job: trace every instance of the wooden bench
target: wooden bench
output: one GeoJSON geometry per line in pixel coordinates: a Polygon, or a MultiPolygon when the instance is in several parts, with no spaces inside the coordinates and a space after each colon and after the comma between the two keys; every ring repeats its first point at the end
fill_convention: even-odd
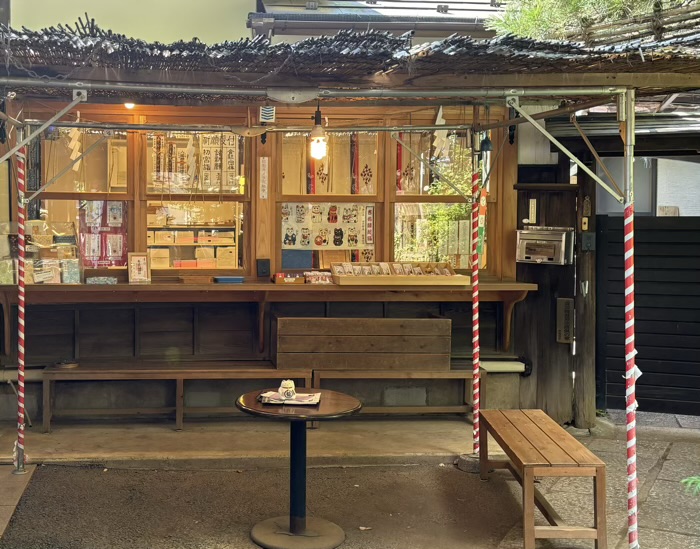
{"type": "Polygon", "coordinates": [[[73,368],[49,367],[43,370],[43,432],[50,432],[53,416],[57,415],[54,408],[55,385],[56,381],[106,381],[129,380],[166,380],[175,381],[175,407],[139,408],[83,409],[62,410],[60,416],[75,416],[131,414],[147,415],[175,412],[176,430],[182,430],[185,412],[215,413],[235,410],[233,403],[236,395],[231,395],[232,406],[228,407],[200,407],[186,408],[184,404],[184,390],[185,380],[216,380],[249,379],[271,380],[294,379],[302,382],[304,387],[311,387],[312,373],[310,369],[277,370],[263,363],[246,363],[198,362],[190,365],[186,364],[171,365],[144,362],[140,363],[81,365],[73,368]]]}
{"type": "MultiPolygon", "coordinates": [[[[414,414],[437,413],[469,413],[472,409],[470,402],[472,389],[470,381],[473,377],[473,372],[469,370],[457,370],[434,372],[422,372],[398,370],[384,371],[371,371],[361,370],[357,371],[339,370],[313,370],[313,388],[321,388],[322,379],[453,379],[464,380],[463,395],[463,404],[453,405],[392,406],[363,406],[361,413],[378,414],[414,414]]],[[[481,370],[482,383],[487,371],[481,370]]]]}
{"type": "Polygon", "coordinates": [[[480,437],[480,464],[481,478],[485,480],[492,469],[508,468],[522,486],[523,508],[524,549],[534,549],[536,538],[555,538],[594,539],[596,549],[607,549],[606,520],[606,494],[605,463],[584,446],[541,410],[483,410],[481,414],[480,437]],[[535,479],[543,477],[591,477],[593,481],[594,524],[593,528],[564,525],[560,517],[535,486],[535,479]],[[508,457],[507,461],[492,461],[488,455],[488,434],[496,440],[508,457]],[[535,504],[549,522],[550,526],[535,526],[535,504]]]}

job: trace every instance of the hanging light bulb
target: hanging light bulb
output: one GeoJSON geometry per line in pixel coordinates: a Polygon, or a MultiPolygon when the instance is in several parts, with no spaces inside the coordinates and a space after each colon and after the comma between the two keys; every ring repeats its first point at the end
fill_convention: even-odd
{"type": "Polygon", "coordinates": [[[322,126],[322,120],[320,108],[318,106],[314,116],[314,126],[310,134],[310,155],[315,159],[319,160],[324,158],[327,154],[327,136],[325,131],[322,126]]]}

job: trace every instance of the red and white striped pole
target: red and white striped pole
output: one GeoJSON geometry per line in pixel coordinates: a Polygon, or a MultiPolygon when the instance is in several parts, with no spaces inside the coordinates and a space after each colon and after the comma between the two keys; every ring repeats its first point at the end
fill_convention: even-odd
{"type": "Polygon", "coordinates": [[[479,229],[479,216],[480,178],[478,156],[474,156],[472,182],[472,311],[472,337],[473,371],[473,450],[474,454],[479,454],[480,392],[480,339],[479,334],[480,330],[479,309],[479,255],[478,251],[479,229]]]}
{"type": "Polygon", "coordinates": [[[628,519],[628,539],[630,549],[639,549],[638,530],[637,489],[638,483],[636,461],[636,380],[640,373],[636,366],[635,331],[634,257],[634,179],[633,175],[635,135],[635,97],[634,90],[627,90],[624,97],[625,102],[624,151],[625,166],[624,175],[624,271],[625,345],[625,386],[627,441],[628,519]]]}
{"type": "Polygon", "coordinates": [[[18,217],[18,238],[19,242],[18,277],[18,403],[17,418],[18,422],[17,431],[16,466],[15,473],[25,473],[25,467],[25,330],[25,218],[26,214],[25,195],[25,186],[26,176],[25,172],[26,160],[26,147],[21,147],[17,153],[18,217]]]}

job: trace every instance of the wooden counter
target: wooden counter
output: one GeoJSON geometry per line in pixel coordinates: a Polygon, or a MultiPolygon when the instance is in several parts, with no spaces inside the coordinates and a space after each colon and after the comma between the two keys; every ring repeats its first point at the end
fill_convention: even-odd
{"type": "MultiPolygon", "coordinates": [[[[119,284],[115,285],[28,285],[26,289],[27,305],[79,304],[86,303],[187,303],[225,302],[254,302],[259,304],[259,326],[264,323],[265,303],[303,302],[470,302],[472,298],[471,288],[390,286],[356,286],[276,284],[265,282],[252,281],[241,284],[165,284],[155,283],[144,285],[119,284]]],[[[504,346],[509,349],[510,343],[513,306],[524,299],[529,291],[537,291],[537,284],[514,282],[480,282],[480,299],[484,302],[504,302],[504,346]]],[[[0,305],[3,313],[5,350],[10,349],[11,335],[10,309],[12,305],[17,303],[17,286],[0,286],[0,305]]]]}

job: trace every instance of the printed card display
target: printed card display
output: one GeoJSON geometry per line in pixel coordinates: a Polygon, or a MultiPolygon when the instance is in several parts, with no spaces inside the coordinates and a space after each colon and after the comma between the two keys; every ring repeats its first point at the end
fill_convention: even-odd
{"type": "Polygon", "coordinates": [[[79,218],[79,238],[84,267],[91,268],[126,266],[128,254],[127,241],[127,229],[128,225],[127,212],[127,201],[101,201],[86,201],[80,210],[79,218]]]}
{"type": "Polygon", "coordinates": [[[350,203],[283,203],[280,210],[282,249],[291,250],[357,250],[372,249],[374,245],[374,206],[350,203]]]}

